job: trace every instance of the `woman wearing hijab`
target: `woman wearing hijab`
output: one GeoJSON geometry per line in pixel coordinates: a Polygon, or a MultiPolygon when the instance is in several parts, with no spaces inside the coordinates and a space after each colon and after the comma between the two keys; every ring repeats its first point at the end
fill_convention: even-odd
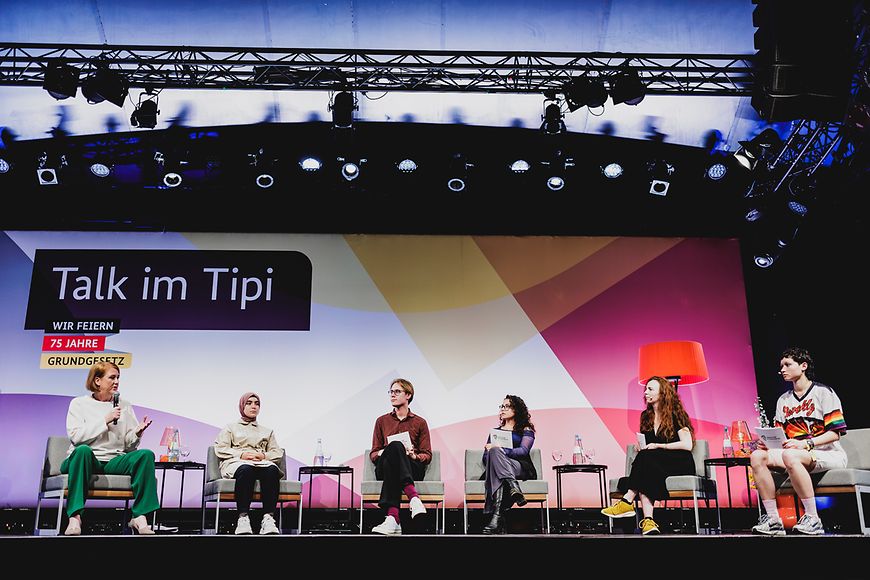
{"type": "Polygon", "coordinates": [[[247,392],[239,400],[240,419],[227,425],[219,434],[215,442],[215,454],[221,460],[220,469],[222,477],[236,479],[235,496],[239,518],[234,533],[238,535],[253,533],[249,515],[250,505],[253,497],[255,482],[260,481],[260,495],[263,508],[263,514],[259,533],[263,535],[280,533],[273,516],[276,509],[279,489],[279,482],[283,475],[278,465],[285,452],[278,444],[273,430],[260,424],[257,420],[260,410],[260,398],[256,393],[247,392]]]}

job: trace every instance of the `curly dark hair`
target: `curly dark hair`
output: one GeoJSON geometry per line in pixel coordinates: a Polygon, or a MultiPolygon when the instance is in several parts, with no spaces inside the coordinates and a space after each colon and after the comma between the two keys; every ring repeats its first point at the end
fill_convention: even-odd
{"type": "Polygon", "coordinates": [[[781,359],[790,358],[798,364],[807,363],[807,368],[805,372],[806,376],[810,379],[814,379],[814,363],[810,354],[806,349],[798,347],[789,347],[782,352],[781,359]]]}
{"type": "MultiPolygon", "coordinates": [[[[520,396],[508,394],[503,399],[509,399],[514,410],[514,420],[515,422],[513,431],[520,433],[527,429],[532,431],[536,431],[534,425],[531,421],[531,416],[527,406],[520,396]]],[[[505,424],[502,422],[501,427],[505,424]]]]}

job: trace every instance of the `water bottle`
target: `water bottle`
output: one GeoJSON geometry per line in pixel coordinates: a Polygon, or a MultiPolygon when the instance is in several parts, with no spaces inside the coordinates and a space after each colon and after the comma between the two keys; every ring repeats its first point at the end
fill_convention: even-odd
{"type": "Polygon", "coordinates": [[[175,428],[172,434],[169,445],[168,456],[168,460],[171,462],[178,462],[180,458],[180,437],[179,430],[175,428]]]}
{"type": "Polygon", "coordinates": [[[315,451],[313,463],[314,466],[324,466],[324,456],[322,442],[322,438],[317,438],[316,446],[315,451]]]}
{"type": "Polygon", "coordinates": [[[733,449],[730,437],[729,438],[728,428],[727,425],[724,429],[724,435],[722,451],[723,457],[733,457],[733,449]]]}
{"type": "Polygon", "coordinates": [[[573,450],[572,451],[572,463],[576,465],[585,463],[585,455],[583,449],[582,442],[581,438],[579,434],[575,434],[573,450]]]}

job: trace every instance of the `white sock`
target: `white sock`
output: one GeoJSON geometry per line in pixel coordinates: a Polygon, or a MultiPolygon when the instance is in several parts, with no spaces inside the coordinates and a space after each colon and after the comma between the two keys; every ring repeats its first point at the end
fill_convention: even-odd
{"type": "Polygon", "coordinates": [[[818,517],[817,509],[814,496],[809,498],[801,498],[801,502],[803,506],[805,513],[814,516],[818,517]]]}
{"type": "Polygon", "coordinates": [[[762,500],[763,505],[766,513],[770,519],[776,521],[780,521],[780,517],[778,511],[776,502],[775,498],[770,500],[762,500]]]}

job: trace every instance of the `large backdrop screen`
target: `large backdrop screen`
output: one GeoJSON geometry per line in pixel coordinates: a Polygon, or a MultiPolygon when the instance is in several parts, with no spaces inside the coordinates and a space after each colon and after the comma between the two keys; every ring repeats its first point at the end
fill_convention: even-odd
{"type": "MultiPolygon", "coordinates": [[[[12,231],[0,235],[0,439],[0,507],[34,507],[46,437],[65,434],[65,415],[70,398],[84,394],[85,369],[94,361],[108,356],[122,367],[120,394],[132,402],[138,416],[155,419],[141,444],[161,454],[160,437],[167,426],[178,427],[191,460],[201,461],[222,426],[238,417],[238,399],[246,390],[260,394],[263,408],[259,421],[273,428],[287,453],[290,477],[311,461],[319,437],[336,462],[355,467],[357,494],[364,451],[370,445],[375,417],[390,410],[387,386],[397,376],[410,380],[417,390],[411,409],[428,420],[435,449],[440,449],[448,507],[462,506],[464,449],[482,447],[505,394],[521,395],[530,408],[554,502],[553,451],[569,456],[575,432],[614,478],[623,474],[626,444],[634,442],[643,400],[638,374],[638,348],[645,343],[688,339],[703,344],[710,380],[678,389],[700,437],[708,439],[716,456],[725,424],[753,417],[756,385],[738,240],[623,237],[561,237],[54,232],[12,231]]],[[[598,506],[598,489],[593,477],[563,482],[565,505],[598,506]]],[[[335,485],[314,482],[314,505],[333,505],[335,485]]],[[[185,505],[199,506],[199,490],[185,486],[185,505]]]]}

